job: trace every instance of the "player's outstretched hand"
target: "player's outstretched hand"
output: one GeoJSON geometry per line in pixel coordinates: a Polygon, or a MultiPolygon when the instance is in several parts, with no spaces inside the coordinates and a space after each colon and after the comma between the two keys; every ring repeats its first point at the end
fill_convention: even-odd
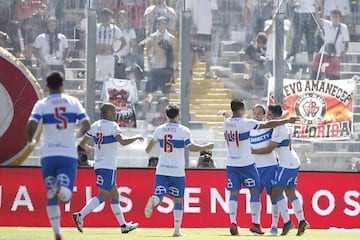
{"type": "Polygon", "coordinates": [[[208,146],[207,150],[208,149],[213,149],[214,147],[214,143],[209,143],[208,146]]]}
{"type": "Polygon", "coordinates": [[[289,123],[295,123],[299,121],[300,120],[299,117],[295,116],[289,118],[289,123]]]}
{"type": "Polygon", "coordinates": [[[222,116],[226,118],[228,118],[232,116],[230,114],[225,111],[227,110],[220,110],[217,114],[220,116],[222,116]]]}
{"type": "Polygon", "coordinates": [[[142,135],[137,135],[136,137],[138,141],[139,139],[142,143],[145,139],[142,135]]]}

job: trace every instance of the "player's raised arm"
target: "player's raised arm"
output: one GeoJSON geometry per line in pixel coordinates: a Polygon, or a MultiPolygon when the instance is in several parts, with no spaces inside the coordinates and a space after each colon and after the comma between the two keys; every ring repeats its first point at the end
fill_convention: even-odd
{"type": "Polygon", "coordinates": [[[134,135],[136,136],[126,138],[124,137],[120,134],[115,137],[118,142],[122,145],[124,145],[122,146],[128,145],[136,141],[136,140],[140,140],[142,142],[144,141],[144,137],[140,135],[134,135]]]}
{"type": "Polygon", "coordinates": [[[194,144],[192,144],[188,146],[188,150],[194,152],[199,152],[203,150],[207,150],[215,148],[214,147],[214,143],[210,143],[202,145],[196,144],[192,143],[194,144]]]}
{"type": "Polygon", "coordinates": [[[259,128],[257,129],[272,128],[289,123],[296,123],[294,122],[298,121],[298,117],[289,117],[291,118],[281,119],[271,120],[269,121],[260,123],[259,128]]]}

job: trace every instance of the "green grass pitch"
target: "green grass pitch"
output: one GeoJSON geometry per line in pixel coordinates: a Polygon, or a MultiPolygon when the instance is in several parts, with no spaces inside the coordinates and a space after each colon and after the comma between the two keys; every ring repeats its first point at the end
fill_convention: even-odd
{"type": "MultiPolygon", "coordinates": [[[[265,229],[265,236],[252,236],[248,229],[240,229],[239,236],[231,236],[228,229],[220,228],[211,229],[207,228],[186,228],[181,231],[186,235],[179,239],[200,240],[209,240],[248,239],[252,238],[256,240],[271,239],[276,239],[297,240],[301,239],[322,240],[360,240],[360,230],[343,230],[339,229],[321,230],[308,229],[302,237],[296,236],[296,229],[291,230],[286,237],[280,236],[270,237],[266,235],[269,229],[265,229]]],[[[173,229],[167,228],[139,228],[127,234],[122,234],[119,228],[84,228],[84,233],[80,233],[74,228],[62,228],[62,232],[64,240],[144,240],[148,239],[153,240],[175,239],[172,237],[173,229]]],[[[53,239],[53,233],[51,228],[19,227],[0,227],[0,240],[8,239],[11,240],[46,240],[53,239]]]]}

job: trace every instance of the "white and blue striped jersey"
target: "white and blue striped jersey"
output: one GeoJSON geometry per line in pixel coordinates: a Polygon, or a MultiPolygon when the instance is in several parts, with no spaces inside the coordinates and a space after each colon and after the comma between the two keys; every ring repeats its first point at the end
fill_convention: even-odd
{"type": "Polygon", "coordinates": [[[38,122],[42,119],[43,127],[43,134],[42,132],[43,143],[41,147],[41,157],[54,156],[65,156],[75,158],[77,158],[77,145],[75,133],[76,124],[77,120],[82,121],[89,119],[83,107],[77,98],[61,93],[54,94],[51,94],[45,98],[37,101],[33,108],[29,119],[38,122]]]}
{"type": "MultiPolygon", "coordinates": [[[[250,133],[250,138],[251,148],[255,149],[259,149],[267,147],[272,137],[273,128],[267,128],[267,129],[263,129],[251,130],[250,133]]],[[[274,151],[270,152],[272,153],[264,154],[253,154],[254,160],[257,168],[272,166],[277,165],[277,160],[274,151]]]]}
{"type": "Polygon", "coordinates": [[[160,150],[159,161],[156,170],[156,175],[163,175],[168,176],[181,177],[185,176],[185,165],[184,148],[192,144],[191,135],[189,128],[177,123],[166,123],[161,125],[154,130],[153,140],[159,142],[160,146],[160,150]]]}
{"type": "Polygon", "coordinates": [[[300,164],[300,161],[296,153],[292,148],[291,143],[291,130],[289,127],[285,125],[280,125],[282,126],[275,127],[273,130],[271,141],[279,145],[278,146],[278,147],[274,149],[279,161],[279,166],[281,167],[288,168],[292,169],[299,168],[300,164]]]}
{"type": "Polygon", "coordinates": [[[95,158],[94,169],[108,169],[115,170],[117,167],[116,162],[116,158],[118,146],[118,142],[115,138],[116,136],[121,134],[121,129],[115,121],[111,121],[106,119],[100,119],[92,124],[90,130],[86,134],[86,136],[93,138],[94,142],[95,154],[95,158]]]}
{"type": "Polygon", "coordinates": [[[250,165],[254,163],[254,160],[251,152],[250,137],[250,130],[259,128],[259,122],[255,120],[251,119],[239,118],[226,118],[224,122],[224,137],[228,147],[227,157],[226,162],[226,166],[242,167],[250,165]]]}
{"type": "Polygon", "coordinates": [[[96,44],[102,44],[112,46],[116,40],[120,39],[123,35],[121,30],[115,25],[113,24],[108,25],[110,26],[106,26],[104,25],[99,23],[98,25],[97,23],[96,38],[96,44]]]}

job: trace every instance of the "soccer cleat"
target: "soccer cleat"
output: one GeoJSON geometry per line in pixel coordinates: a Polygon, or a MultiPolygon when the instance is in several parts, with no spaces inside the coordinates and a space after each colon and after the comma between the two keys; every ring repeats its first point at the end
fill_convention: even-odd
{"type": "Polygon", "coordinates": [[[250,226],[250,230],[253,234],[258,235],[262,235],[264,234],[264,230],[263,232],[260,224],[258,224],[252,223],[251,228],[250,226]]]}
{"type": "Polygon", "coordinates": [[[296,236],[300,236],[304,234],[305,230],[309,228],[310,227],[309,223],[304,220],[301,220],[299,223],[297,235],[296,233],[296,236]]]}
{"type": "Polygon", "coordinates": [[[239,235],[238,231],[238,227],[236,223],[232,223],[230,227],[230,231],[231,235],[239,235]]]}
{"type": "Polygon", "coordinates": [[[153,209],[155,205],[155,202],[153,196],[151,196],[148,200],[148,201],[144,210],[145,216],[148,218],[150,218],[153,212],[153,209]]]}
{"type": "Polygon", "coordinates": [[[129,233],[131,231],[135,230],[138,226],[140,224],[136,223],[128,222],[130,223],[127,223],[121,226],[121,232],[125,234],[125,233],[129,233]]]}
{"type": "Polygon", "coordinates": [[[173,237],[181,237],[185,236],[182,232],[178,230],[179,231],[175,230],[173,234],[173,237]]]}
{"type": "Polygon", "coordinates": [[[63,240],[62,235],[58,234],[57,236],[56,234],[55,240],[63,240]]]}
{"type": "Polygon", "coordinates": [[[76,226],[78,230],[78,231],[82,233],[83,231],[83,221],[80,216],[80,213],[76,212],[78,213],[73,213],[73,215],[72,216],[76,226]]]}
{"type": "Polygon", "coordinates": [[[275,227],[271,227],[269,232],[268,235],[269,236],[277,236],[278,232],[278,229],[275,227]]]}
{"type": "Polygon", "coordinates": [[[284,236],[292,229],[294,228],[294,224],[290,219],[288,222],[283,225],[283,229],[281,235],[284,236]]]}

